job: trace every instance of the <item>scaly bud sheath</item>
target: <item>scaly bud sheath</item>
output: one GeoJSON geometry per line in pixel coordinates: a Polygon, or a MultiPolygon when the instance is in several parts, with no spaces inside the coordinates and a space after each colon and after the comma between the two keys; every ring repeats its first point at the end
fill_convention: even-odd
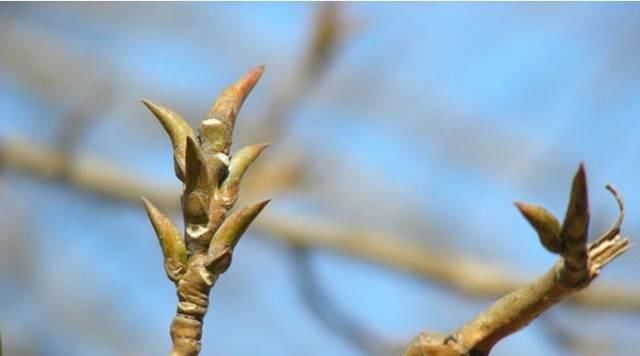
{"type": "Polygon", "coordinates": [[[188,255],[186,248],[179,231],[173,222],[148,200],[143,197],[142,199],[145,209],[158,238],[165,260],[165,269],[169,278],[174,281],[178,279],[180,271],[184,269],[187,261],[188,255]]]}
{"type": "Polygon", "coordinates": [[[173,146],[176,175],[180,180],[184,181],[184,174],[186,142],[187,137],[193,138],[194,134],[192,129],[184,119],[178,114],[169,108],[156,104],[149,100],[142,100],[143,104],[151,111],[161,124],[169,136],[173,146]]]}
{"type": "Polygon", "coordinates": [[[234,212],[229,216],[225,220],[215,234],[209,251],[209,256],[217,256],[224,250],[228,248],[232,250],[236,245],[243,234],[252,222],[263,209],[271,200],[265,200],[246,207],[234,212]]]}
{"type": "Polygon", "coordinates": [[[242,178],[249,167],[266,148],[270,145],[263,142],[263,144],[257,144],[244,147],[233,155],[230,161],[228,175],[219,188],[219,193],[222,198],[227,209],[231,208],[238,198],[239,188],[242,178]]]}
{"type": "Polygon", "coordinates": [[[587,246],[588,238],[589,213],[586,176],[583,164],[580,165],[574,177],[572,184],[569,202],[561,231],[561,238],[563,246],[562,256],[564,260],[566,274],[563,277],[568,285],[576,286],[589,281],[589,262],[587,246]]]}
{"type": "Polygon", "coordinates": [[[560,253],[562,248],[561,237],[560,239],[561,226],[557,218],[550,212],[541,206],[519,202],[514,203],[521,213],[530,224],[536,231],[539,237],[541,243],[548,251],[555,253],[560,253]]]}
{"type": "Polygon", "coordinates": [[[207,192],[210,190],[210,179],[209,175],[202,152],[193,138],[187,136],[186,143],[185,168],[185,193],[193,192],[197,190],[207,192]]]}
{"type": "Polygon", "coordinates": [[[228,154],[232,141],[232,128],[227,121],[216,119],[218,118],[207,118],[201,122],[199,129],[199,135],[203,141],[203,151],[208,155],[214,155],[218,153],[228,154]]]}
{"type": "Polygon", "coordinates": [[[570,243],[585,245],[587,241],[587,237],[589,221],[589,211],[587,189],[586,176],[584,167],[581,163],[574,177],[571,189],[570,197],[561,233],[561,237],[566,245],[570,243]]]}
{"type": "Polygon", "coordinates": [[[589,212],[586,176],[584,167],[581,163],[573,179],[569,202],[563,225],[562,234],[563,238],[576,239],[583,244],[587,242],[587,232],[589,221],[589,212]]]}
{"type": "Polygon", "coordinates": [[[211,197],[209,175],[205,165],[203,156],[197,144],[193,139],[188,137],[186,146],[186,163],[184,192],[182,198],[182,206],[186,232],[187,232],[187,246],[189,247],[192,241],[188,237],[199,237],[205,231],[202,231],[207,223],[208,209],[211,197]]]}

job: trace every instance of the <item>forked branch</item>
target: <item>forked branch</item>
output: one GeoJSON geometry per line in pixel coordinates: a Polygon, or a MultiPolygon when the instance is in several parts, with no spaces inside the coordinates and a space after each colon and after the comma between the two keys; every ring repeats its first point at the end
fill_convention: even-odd
{"type": "Polygon", "coordinates": [[[612,227],[592,243],[588,244],[589,211],[586,178],[584,168],[581,164],[573,181],[568,207],[562,226],[552,213],[541,207],[517,202],[516,206],[537,232],[543,246],[552,252],[560,254],[561,258],[550,270],[533,282],[501,298],[486,310],[451,335],[445,335],[427,332],[421,334],[413,340],[405,353],[406,356],[428,355],[439,356],[487,356],[497,342],[525,327],[542,313],[568,296],[586,288],[598,275],[603,267],[627,250],[629,246],[629,240],[619,234],[623,219],[624,209],[622,198],[611,186],[606,186],[617,201],[619,208],[619,215],[612,227]]]}
{"type": "Polygon", "coordinates": [[[263,67],[258,67],[248,73],[236,83],[225,89],[213,105],[200,125],[197,137],[183,118],[176,112],[147,100],[142,101],[157,118],[167,132],[172,142],[176,176],[184,183],[181,205],[184,222],[184,234],[180,233],[175,224],[147,199],[143,198],[143,203],[161,246],[164,258],[164,268],[169,279],[176,284],[178,299],[177,313],[172,322],[170,331],[173,343],[172,356],[196,356],[200,353],[203,320],[208,308],[210,290],[220,275],[229,268],[233,250],[242,235],[269,201],[265,200],[228,214],[237,200],[241,180],[250,165],[267,146],[263,144],[244,147],[234,157],[229,157],[233,128],[237,114],[244,101],[263,73],[263,67]]]}

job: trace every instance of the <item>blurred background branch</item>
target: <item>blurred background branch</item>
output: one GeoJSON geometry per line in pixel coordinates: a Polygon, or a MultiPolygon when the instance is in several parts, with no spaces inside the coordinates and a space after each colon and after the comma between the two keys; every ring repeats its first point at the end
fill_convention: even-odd
{"type": "MultiPolygon", "coordinates": [[[[402,238],[379,232],[344,228],[335,223],[299,216],[266,211],[256,220],[255,227],[266,234],[259,235],[282,241],[296,248],[318,248],[380,264],[432,280],[470,297],[497,298],[525,283],[494,263],[485,263],[456,255],[456,251],[448,251],[419,245],[402,238]]],[[[6,166],[38,177],[66,183],[113,200],[139,205],[139,196],[145,196],[166,208],[176,210],[177,193],[173,193],[169,188],[161,189],[149,186],[146,181],[93,159],[89,159],[76,165],[67,162],[63,154],[43,149],[37,151],[34,144],[5,141],[0,145],[0,160],[6,166]],[[71,167],[67,172],[64,167],[71,167]]],[[[624,286],[605,285],[593,287],[570,300],[579,306],[627,311],[640,312],[640,291],[624,286]]],[[[258,195],[269,192],[257,192],[249,187],[248,192],[258,195]]]]}

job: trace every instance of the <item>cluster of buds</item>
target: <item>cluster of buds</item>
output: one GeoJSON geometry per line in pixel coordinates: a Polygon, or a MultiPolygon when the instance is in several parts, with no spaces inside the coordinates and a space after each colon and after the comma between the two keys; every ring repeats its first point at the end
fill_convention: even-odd
{"type": "Polygon", "coordinates": [[[197,136],[187,122],[178,114],[170,109],[146,100],[142,101],[160,122],[168,134],[172,142],[175,174],[184,184],[181,205],[184,222],[184,234],[180,234],[175,224],[147,199],[143,198],[144,205],[160,243],[164,257],[164,266],[168,278],[176,284],[179,299],[178,310],[171,327],[171,333],[174,344],[173,355],[198,355],[200,348],[202,320],[207,310],[209,292],[220,274],[229,267],[233,250],[243,233],[269,201],[262,201],[228,214],[238,199],[240,183],[249,166],[268,145],[258,144],[245,147],[230,157],[230,149],[235,119],[242,104],[265,70],[262,66],[252,70],[236,83],[225,89],[214,103],[200,124],[197,136]]]}

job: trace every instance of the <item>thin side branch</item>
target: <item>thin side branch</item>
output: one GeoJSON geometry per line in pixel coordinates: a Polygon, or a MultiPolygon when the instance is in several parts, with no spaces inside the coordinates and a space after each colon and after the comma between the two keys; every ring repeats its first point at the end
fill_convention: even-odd
{"type": "MultiPolygon", "coordinates": [[[[481,356],[488,355],[497,342],[525,327],[545,311],[569,296],[587,287],[599,274],[602,268],[626,251],[629,246],[629,240],[619,234],[624,209],[621,198],[613,188],[608,187],[618,202],[620,213],[612,228],[589,246],[587,235],[587,230],[589,219],[586,180],[583,166],[581,164],[572,184],[570,200],[560,235],[560,251],[561,259],[546,273],[534,281],[504,296],[474,319],[466,324],[453,334],[442,338],[426,333],[419,336],[411,343],[405,355],[433,354],[438,355],[468,355],[481,356]]],[[[532,224],[537,231],[550,231],[554,229],[541,229],[539,224],[532,224]]],[[[549,219],[550,224],[555,224],[553,219],[549,219]]],[[[522,213],[527,217],[527,211],[522,213]]]]}

